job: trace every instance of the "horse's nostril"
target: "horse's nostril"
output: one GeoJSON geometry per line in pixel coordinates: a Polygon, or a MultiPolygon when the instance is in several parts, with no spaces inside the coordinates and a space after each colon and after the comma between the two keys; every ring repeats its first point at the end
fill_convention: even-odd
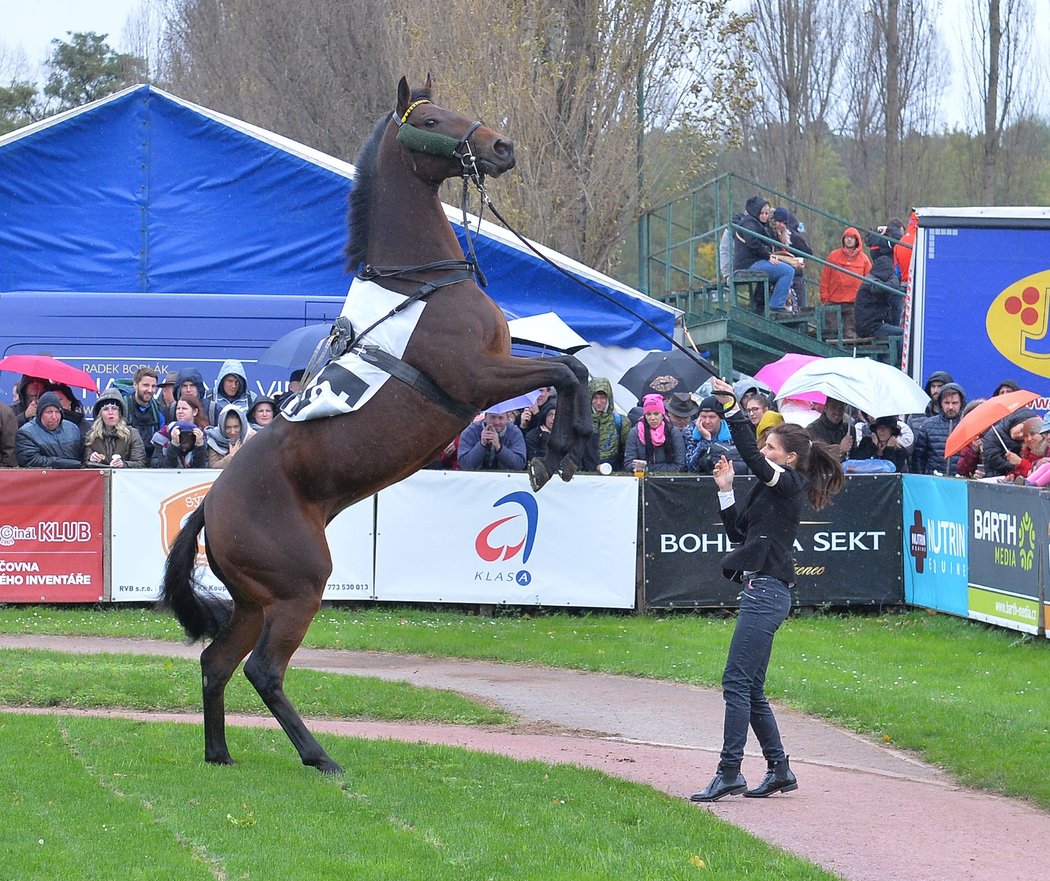
{"type": "Polygon", "coordinates": [[[494,151],[499,157],[509,159],[514,157],[514,146],[513,141],[508,140],[498,139],[494,145],[494,151]]]}

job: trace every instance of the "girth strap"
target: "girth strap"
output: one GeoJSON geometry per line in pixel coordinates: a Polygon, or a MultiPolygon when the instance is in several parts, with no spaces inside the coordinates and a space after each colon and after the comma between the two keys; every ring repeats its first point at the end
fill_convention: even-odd
{"type": "Polygon", "coordinates": [[[468,422],[472,421],[478,412],[477,408],[453,399],[428,377],[417,369],[391,354],[376,347],[364,346],[360,351],[360,357],[417,391],[430,401],[438,405],[450,413],[468,422]]]}

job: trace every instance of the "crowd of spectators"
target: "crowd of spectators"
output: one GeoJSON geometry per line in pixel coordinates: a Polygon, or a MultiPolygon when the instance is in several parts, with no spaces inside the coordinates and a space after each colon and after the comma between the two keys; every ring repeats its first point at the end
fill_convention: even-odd
{"type": "MultiPolygon", "coordinates": [[[[0,402],[0,467],[57,468],[224,468],[256,433],[270,425],[279,412],[280,400],[251,393],[242,363],[232,360],[225,362],[210,389],[195,368],[161,377],[147,367],[101,393],[87,415],[70,386],[27,376],[18,383],[13,407],[0,402]]],[[[739,401],[760,446],[766,431],[784,420],[805,424],[813,440],[826,444],[848,472],[890,471],[962,477],[1038,486],[1050,486],[1050,420],[1026,406],[1014,410],[958,452],[946,456],[946,441],[961,419],[984,399],[971,400],[947,371],[934,371],[924,384],[931,401],[923,413],[873,419],[830,397],[823,406],[801,404],[810,411],[801,414],[770,399],[757,384],[738,383],[739,401]]],[[[717,397],[697,392],[650,393],[628,411],[615,406],[611,381],[595,376],[588,383],[594,430],[582,464],[583,472],[710,475],[723,455],[733,462],[737,474],[748,472],[736,448],[717,397]]],[[[551,388],[540,390],[533,405],[518,409],[495,409],[479,414],[430,467],[461,470],[523,471],[530,459],[544,456],[557,412],[557,393],[551,388]]],[[[1018,390],[1017,382],[1004,379],[989,397],[1018,390]]],[[[876,258],[889,264],[888,252],[876,258]]]]}
{"type": "MultiPolygon", "coordinates": [[[[251,392],[243,363],[232,358],[222,364],[212,388],[207,388],[199,370],[193,368],[161,376],[149,367],[140,368],[130,379],[118,380],[101,393],[88,414],[69,385],[24,375],[15,387],[12,407],[0,402],[0,467],[55,468],[223,468],[252,436],[272,422],[278,411],[278,400],[251,392]]],[[[303,371],[293,372],[289,390],[296,390],[303,371]]]]}

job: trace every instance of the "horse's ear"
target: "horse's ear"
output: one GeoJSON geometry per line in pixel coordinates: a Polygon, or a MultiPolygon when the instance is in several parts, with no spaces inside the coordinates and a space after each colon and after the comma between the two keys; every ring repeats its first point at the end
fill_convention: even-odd
{"type": "Polygon", "coordinates": [[[428,97],[432,95],[432,77],[430,72],[428,71],[427,77],[425,82],[424,89],[428,97]]]}
{"type": "Polygon", "coordinates": [[[411,91],[406,78],[403,76],[400,80],[398,85],[397,110],[398,117],[401,117],[407,109],[411,102],[411,91]]]}

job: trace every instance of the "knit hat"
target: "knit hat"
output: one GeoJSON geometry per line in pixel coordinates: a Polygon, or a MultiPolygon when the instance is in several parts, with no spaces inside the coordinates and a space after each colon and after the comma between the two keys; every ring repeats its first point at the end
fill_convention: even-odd
{"type": "Polygon", "coordinates": [[[126,417],[126,405],[123,397],[119,391],[115,388],[111,388],[99,396],[93,407],[93,416],[97,419],[103,406],[107,404],[116,404],[120,411],[122,417],[126,417]]]}
{"type": "Polygon", "coordinates": [[[651,412],[658,412],[665,415],[666,409],[662,395],[654,394],[645,395],[642,402],[643,414],[651,412]]]}
{"type": "Polygon", "coordinates": [[[788,223],[790,218],[790,215],[788,210],[782,206],[778,206],[773,212],[772,219],[779,222],[788,223]]]}
{"type": "Polygon", "coordinates": [[[725,410],[722,404],[715,395],[707,395],[700,403],[699,408],[699,412],[703,412],[708,411],[717,413],[720,417],[725,415],[725,410]]]}
{"type": "Polygon", "coordinates": [[[785,422],[784,417],[778,412],[771,410],[767,410],[761,418],[756,428],[756,437],[760,437],[766,431],[785,422]]]}

